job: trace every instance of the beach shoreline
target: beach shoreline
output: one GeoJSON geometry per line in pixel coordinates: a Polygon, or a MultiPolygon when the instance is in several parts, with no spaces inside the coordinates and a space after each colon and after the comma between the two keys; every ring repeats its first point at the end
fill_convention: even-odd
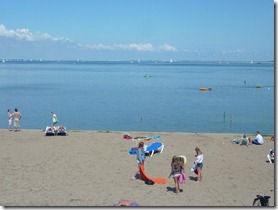
{"type": "MultiPolygon", "coordinates": [[[[17,132],[0,129],[1,141],[0,164],[1,168],[0,205],[7,206],[110,206],[122,199],[127,199],[135,201],[141,206],[252,206],[253,200],[257,194],[263,194],[270,195],[270,205],[274,207],[275,195],[275,183],[274,164],[269,163],[266,156],[270,149],[274,148],[274,141],[270,140],[272,134],[263,135],[265,140],[263,146],[251,145],[247,147],[231,143],[233,139],[240,139],[243,134],[225,133],[195,133],[173,132],[128,132],[132,137],[143,136],[157,136],[161,138],[143,142],[149,145],[155,141],[163,142],[164,146],[163,152],[146,158],[145,169],[147,175],[154,178],[159,177],[166,178],[166,184],[147,185],[141,180],[133,181],[131,178],[137,170],[136,156],[129,154],[129,150],[137,145],[138,141],[123,139],[124,131],[106,131],[68,130],[68,136],[44,136],[44,130],[27,129],[17,132]],[[168,177],[170,170],[170,165],[173,155],[184,155],[187,159],[185,170],[187,178],[186,183],[181,185],[182,192],[177,196],[174,192],[173,179],[168,177]],[[196,145],[204,152],[204,175],[202,183],[196,183],[196,176],[190,169],[195,159],[195,150],[196,145]]],[[[246,134],[253,140],[255,136],[255,130],[253,134],[246,134]]]]}

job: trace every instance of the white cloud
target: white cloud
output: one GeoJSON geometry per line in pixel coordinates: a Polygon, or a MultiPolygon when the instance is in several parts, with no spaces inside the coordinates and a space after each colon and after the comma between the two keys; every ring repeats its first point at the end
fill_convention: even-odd
{"type": "Polygon", "coordinates": [[[10,38],[14,38],[18,40],[29,41],[51,41],[57,42],[55,41],[61,41],[72,42],[70,39],[62,37],[53,37],[50,35],[46,33],[37,32],[33,33],[28,29],[24,29],[9,30],[2,24],[0,24],[0,36],[10,38]]]}
{"type": "Polygon", "coordinates": [[[159,50],[168,51],[176,52],[178,50],[176,48],[172,46],[167,44],[162,44],[164,45],[160,45],[158,48],[159,50]]]}
{"type": "Polygon", "coordinates": [[[152,45],[153,44],[147,43],[141,43],[139,44],[131,44],[127,45],[121,44],[115,45],[121,49],[131,50],[140,51],[154,51],[154,49],[152,45]]]}
{"type": "Polygon", "coordinates": [[[103,44],[90,44],[86,45],[77,43],[67,38],[63,37],[55,37],[50,35],[46,33],[43,33],[38,31],[34,33],[32,32],[28,29],[22,29],[10,30],[6,28],[3,24],[0,24],[0,37],[12,38],[13,39],[30,42],[39,41],[41,41],[62,42],[66,44],[70,44],[70,47],[74,47],[82,49],[97,50],[120,51],[120,50],[127,51],[151,52],[159,51],[163,51],[174,52],[178,50],[174,47],[168,44],[163,44],[157,47],[155,47],[150,43],[146,43],[116,44],[109,45],[103,44]]]}
{"type": "MultiPolygon", "coordinates": [[[[111,45],[97,44],[85,45],[84,47],[88,49],[97,50],[112,50],[110,51],[117,50],[122,50],[139,51],[154,51],[152,44],[148,43],[142,43],[138,44],[117,44],[111,45]]],[[[80,45],[81,47],[83,46],[81,45],[80,45]]]]}
{"type": "Polygon", "coordinates": [[[88,45],[84,46],[85,48],[95,50],[119,50],[138,51],[147,51],[151,52],[158,51],[167,51],[174,52],[178,51],[176,48],[170,45],[166,44],[161,45],[156,48],[150,43],[142,43],[136,44],[138,43],[133,43],[131,44],[116,44],[112,45],[96,44],[88,45]]]}

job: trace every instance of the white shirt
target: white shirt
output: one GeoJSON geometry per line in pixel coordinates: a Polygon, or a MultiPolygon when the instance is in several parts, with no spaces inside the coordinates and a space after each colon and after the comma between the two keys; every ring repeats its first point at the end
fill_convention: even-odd
{"type": "Polygon", "coordinates": [[[202,163],[203,161],[203,154],[201,154],[197,156],[195,161],[196,165],[198,163],[202,163]]]}
{"type": "Polygon", "coordinates": [[[257,134],[255,139],[259,142],[257,143],[263,144],[263,137],[259,134],[257,134]]]}

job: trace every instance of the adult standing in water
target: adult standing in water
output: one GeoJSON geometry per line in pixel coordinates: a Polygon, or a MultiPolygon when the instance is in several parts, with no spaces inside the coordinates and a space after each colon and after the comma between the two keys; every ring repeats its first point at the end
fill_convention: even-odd
{"type": "Polygon", "coordinates": [[[14,121],[15,132],[21,131],[20,130],[20,121],[22,116],[20,112],[19,112],[17,108],[15,108],[14,111],[13,115],[14,121]]]}
{"type": "Polygon", "coordinates": [[[52,116],[52,125],[55,126],[57,125],[58,121],[57,117],[55,113],[56,112],[51,112],[52,116]]]}

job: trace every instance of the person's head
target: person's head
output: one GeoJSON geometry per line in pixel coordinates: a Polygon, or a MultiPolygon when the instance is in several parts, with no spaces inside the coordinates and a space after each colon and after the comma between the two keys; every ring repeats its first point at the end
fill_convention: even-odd
{"type": "Polygon", "coordinates": [[[178,159],[178,163],[179,161],[183,166],[184,164],[184,159],[185,158],[181,157],[176,158],[178,159]]]}
{"type": "Polygon", "coordinates": [[[10,109],[8,109],[8,112],[10,112],[10,109]]]}
{"type": "Polygon", "coordinates": [[[143,148],[144,146],[144,142],[140,142],[139,144],[139,148],[143,148]]]}
{"type": "Polygon", "coordinates": [[[258,131],[256,131],[256,135],[260,134],[260,132],[258,131]]]}
{"type": "Polygon", "coordinates": [[[17,108],[13,109],[16,111],[14,112],[18,112],[18,109],[17,108]]]}
{"type": "Polygon", "coordinates": [[[202,154],[202,153],[199,147],[196,147],[195,150],[197,154],[202,154]]]}
{"type": "Polygon", "coordinates": [[[52,115],[56,113],[55,112],[51,112],[52,115]]]}
{"type": "Polygon", "coordinates": [[[176,160],[176,156],[174,155],[172,158],[171,164],[173,164],[176,160]]]}
{"type": "Polygon", "coordinates": [[[246,134],[243,134],[243,138],[246,138],[246,134]]]}
{"type": "Polygon", "coordinates": [[[178,169],[180,165],[179,166],[179,162],[174,162],[173,164],[173,168],[176,169],[178,169]]]}

